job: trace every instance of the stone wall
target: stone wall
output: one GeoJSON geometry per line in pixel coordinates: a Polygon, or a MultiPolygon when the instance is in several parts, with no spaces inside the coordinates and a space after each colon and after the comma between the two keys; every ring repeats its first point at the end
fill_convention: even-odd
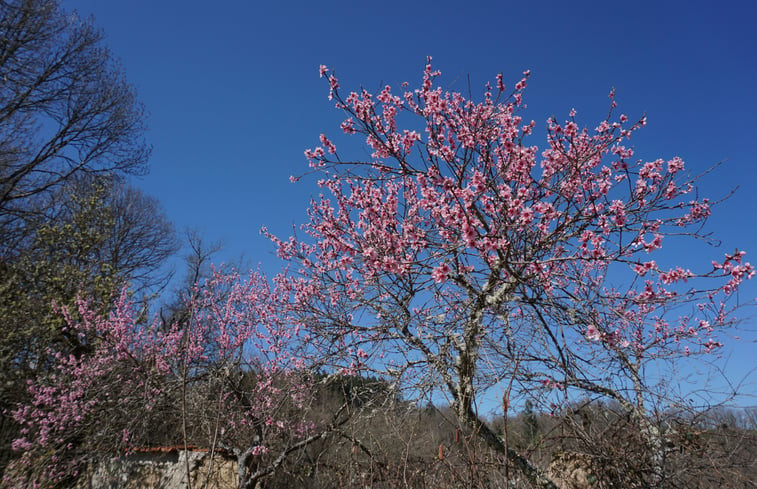
{"type": "Polygon", "coordinates": [[[205,451],[187,451],[175,449],[138,452],[105,461],[94,466],[79,481],[75,489],[186,489],[187,485],[186,470],[187,458],[190,466],[192,487],[206,487],[210,489],[237,489],[237,461],[223,455],[215,455],[212,460],[209,453],[205,451]]]}

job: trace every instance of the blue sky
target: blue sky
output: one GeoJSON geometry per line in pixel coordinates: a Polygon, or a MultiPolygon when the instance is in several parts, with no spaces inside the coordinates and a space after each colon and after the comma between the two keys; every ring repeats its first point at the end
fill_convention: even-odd
{"type": "MultiPolygon", "coordinates": [[[[316,70],[321,63],[336,69],[343,90],[419,81],[426,56],[431,54],[446,83],[465,91],[469,74],[474,93],[501,70],[510,87],[527,68],[533,72],[525,96],[527,116],[542,126],[551,114],[561,119],[575,106],[580,120],[591,127],[606,114],[609,90],[615,86],[621,111],[633,119],[646,113],[649,123],[633,140],[639,157],[647,159],[682,157],[693,172],[703,171],[719,161],[727,162],[701,182],[701,194],[717,198],[740,186],[735,195],[715,210],[708,228],[723,240],[723,249],[708,252],[714,258],[737,247],[748,251],[752,262],[757,262],[757,169],[755,123],[757,116],[757,3],[749,1],[717,2],[677,1],[601,2],[415,1],[349,2],[144,1],[62,0],[64,8],[94,17],[150,114],[148,139],[154,147],[150,174],[134,183],[159,199],[177,228],[196,227],[210,240],[224,240],[227,259],[243,254],[252,262],[275,268],[272,245],[258,234],[262,224],[285,236],[294,224],[304,222],[309,195],[317,192],[312,179],[290,184],[288,176],[306,171],[303,149],[318,145],[319,133],[337,134],[340,119],[316,70]]],[[[737,378],[755,366],[755,334],[733,347],[729,370],[737,378]]],[[[757,284],[749,284],[742,293],[747,298],[757,297],[757,284]]]]}

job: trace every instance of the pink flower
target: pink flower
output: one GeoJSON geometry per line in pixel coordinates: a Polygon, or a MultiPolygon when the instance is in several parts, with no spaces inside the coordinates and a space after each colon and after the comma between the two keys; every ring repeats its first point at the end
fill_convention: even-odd
{"type": "Polygon", "coordinates": [[[586,329],[585,336],[588,339],[594,341],[599,341],[601,338],[601,333],[597,330],[595,326],[590,324],[586,329]]]}
{"type": "Polygon", "coordinates": [[[322,133],[320,136],[320,140],[321,142],[326,148],[330,154],[335,154],[336,152],[336,148],[334,144],[322,133]]]}
{"type": "Polygon", "coordinates": [[[502,92],[505,90],[505,85],[503,79],[503,75],[502,73],[498,73],[496,77],[497,85],[499,91],[502,92]]]}
{"type": "Polygon", "coordinates": [[[337,78],[333,75],[328,75],[329,89],[330,87],[328,99],[332,101],[334,94],[334,92],[340,88],[337,78]]]}
{"type": "Polygon", "coordinates": [[[669,161],[668,162],[668,173],[674,174],[675,173],[679,172],[684,169],[684,163],[679,157],[675,157],[669,161]]]}
{"type": "Polygon", "coordinates": [[[341,123],[340,127],[345,134],[354,134],[356,131],[354,127],[354,122],[351,116],[341,123]]]}
{"type": "Polygon", "coordinates": [[[268,449],[264,446],[262,445],[258,445],[254,447],[253,446],[252,455],[257,457],[258,456],[264,455],[268,453],[268,449]]]}
{"type": "Polygon", "coordinates": [[[446,263],[442,263],[442,264],[435,268],[432,272],[432,276],[433,280],[437,283],[443,283],[448,279],[448,275],[450,271],[449,267],[446,263]]]}

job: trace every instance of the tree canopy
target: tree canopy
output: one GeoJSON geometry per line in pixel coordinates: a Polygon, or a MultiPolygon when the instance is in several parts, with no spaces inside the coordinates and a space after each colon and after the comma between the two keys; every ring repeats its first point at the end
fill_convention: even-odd
{"type": "Polygon", "coordinates": [[[55,0],[10,0],[0,4],[0,21],[2,40],[0,44],[0,162],[0,208],[5,226],[13,218],[26,213],[25,203],[30,197],[49,191],[78,173],[121,171],[139,173],[145,170],[149,149],[143,139],[144,110],[136,100],[134,89],[126,82],[119,66],[102,42],[102,35],[91,22],[63,12],[55,0]]]}

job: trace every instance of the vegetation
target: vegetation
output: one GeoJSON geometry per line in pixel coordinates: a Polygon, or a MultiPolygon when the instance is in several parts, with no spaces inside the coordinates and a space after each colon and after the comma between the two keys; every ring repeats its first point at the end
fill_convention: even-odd
{"type": "Polygon", "coordinates": [[[0,237],[0,368],[4,374],[0,389],[0,474],[10,457],[10,443],[17,434],[17,427],[9,416],[18,403],[28,402],[27,381],[50,370],[53,354],[82,354],[85,346],[65,331],[59,308],[72,307],[79,294],[85,295],[104,312],[125,284],[130,282],[136,291],[146,291],[166,280],[157,271],[177,247],[172,228],[156,201],[125,183],[120,175],[144,172],[149,149],[143,140],[143,111],[117,65],[92,23],[65,14],[55,1],[21,0],[0,3],[0,237]]]}
{"type": "MultiPolygon", "coordinates": [[[[574,110],[563,123],[550,118],[544,149],[529,144],[535,124],[520,118],[528,72],[509,90],[501,74],[478,101],[440,88],[429,58],[420,87],[397,94],[388,85],[376,96],[364,90],[344,95],[334,72],[321,66],[331,98],[345,118],[340,131],[367,141],[369,159],[349,159],[326,134],[306,155],[325,193],[310,207],[303,235],[281,238],[266,232],[282,260],[282,272],[274,276],[210,265],[215,248],[191,234],[186,280],[171,294],[161,265],[178,250],[174,232],[156,200],[127,185],[123,175],[144,171],[148,152],[143,140],[143,110],[90,22],[66,15],[53,0],[14,0],[0,5],[0,181],[0,324],[5,334],[0,339],[2,484],[9,487],[72,487],[97,465],[117,455],[159,446],[200,447],[235,460],[238,488],[287,487],[655,488],[746,487],[755,480],[756,411],[694,405],[672,388],[681,361],[706,363],[742,314],[735,293],[755,272],[740,250],[702,263],[679,263],[667,252],[670,240],[701,239],[712,208],[679,158],[636,162],[627,141],[647,123],[618,114],[612,93],[607,119],[583,128],[574,110]],[[490,420],[482,410],[496,392],[501,416],[490,420]],[[152,321],[145,311],[158,303],[164,306],[152,321]]],[[[186,486],[194,481],[186,458],[186,486]]]]}

